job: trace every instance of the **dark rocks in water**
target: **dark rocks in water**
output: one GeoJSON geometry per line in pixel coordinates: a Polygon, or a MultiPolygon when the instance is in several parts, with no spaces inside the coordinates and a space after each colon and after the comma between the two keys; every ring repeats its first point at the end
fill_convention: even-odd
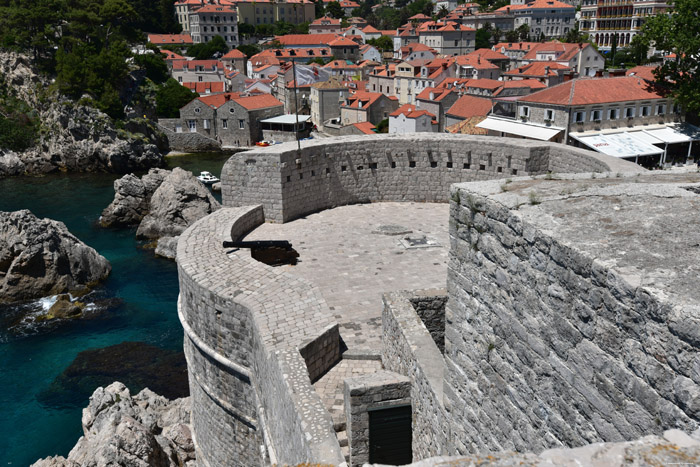
{"type": "Polygon", "coordinates": [[[63,223],[48,219],[39,219],[27,210],[11,212],[0,212],[0,303],[11,303],[64,293],[84,294],[110,273],[111,266],[105,258],[71,234],[63,223]]]}
{"type": "Polygon", "coordinates": [[[175,259],[177,242],[180,234],[193,223],[221,207],[206,187],[201,184],[192,173],[176,167],[171,171],[154,169],[140,179],[133,175],[127,175],[114,182],[115,198],[103,212],[99,222],[104,226],[121,226],[138,224],[137,238],[158,240],[152,246],[157,247],[156,254],[168,258],[175,259]]]}
{"type": "Polygon", "coordinates": [[[164,180],[171,172],[163,169],[152,169],[140,178],[132,174],[128,174],[119,179],[115,180],[114,185],[115,197],[108,207],[104,209],[100,218],[100,224],[105,227],[114,226],[128,226],[137,225],[149,213],[151,197],[164,180]]]}
{"type": "Polygon", "coordinates": [[[35,320],[40,321],[56,319],[73,319],[81,317],[85,304],[79,301],[71,301],[69,296],[64,294],[59,296],[54,304],[51,306],[46,314],[38,316],[35,320]]]}
{"type": "Polygon", "coordinates": [[[67,404],[82,404],[97,386],[105,386],[114,381],[122,381],[133,393],[147,388],[170,399],[189,396],[186,361],[182,351],[167,350],[141,342],[124,342],[119,344],[103,348],[86,350],[79,353],[75,359],[52,383],[48,389],[39,394],[39,401],[47,405],[59,406],[67,404]]]}
{"type": "Polygon", "coordinates": [[[127,387],[118,381],[106,387],[98,387],[91,396],[89,404],[82,412],[83,435],[67,457],[58,456],[45,458],[34,463],[33,467],[127,466],[140,467],[192,467],[196,465],[195,452],[190,422],[191,412],[191,401],[188,397],[171,401],[146,388],[133,397],[127,387]]]}

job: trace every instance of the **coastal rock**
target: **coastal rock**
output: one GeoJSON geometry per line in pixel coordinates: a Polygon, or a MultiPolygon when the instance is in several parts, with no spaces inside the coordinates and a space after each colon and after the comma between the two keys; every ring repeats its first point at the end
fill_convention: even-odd
{"type": "Polygon", "coordinates": [[[11,212],[0,212],[0,303],[7,303],[63,293],[81,294],[87,292],[92,285],[107,277],[111,269],[109,262],[92,248],[86,245],[70,233],[63,223],[48,219],[39,219],[27,210],[11,212]]]}
{"type": "Polygon", "coordinates": [[[74,171],[92,171],[124,173],[136,170],[142,170],[163,165],[162,153],[168,150],[167,139],[154,123],[146,119],[137,119],[127,122],[124,129],[117,129],[109,116],[94,108],[77,103],[48,90],[51,83],[47,78],[35,72],[30,57],[12,52],[0,51],[0,78],[17,97],[27,103],[36,113],[42,129],[37,142],[31,149],[17,153],[0,151],[0,176],[16,175],[26,173],[36,174],[54,172],[59,170],[74,171]]]}
{"type": "Polygon", "coordinates": [[[77,301],[71,301],[69,295],[63,294],[58,297],[55,303],[51,306],[46,314],[38,317],[37,320],[62,319],[72,319],[80,317],[82,315],[82,311],[85,305],[81,302],[77,301]]]}
{"type": "Polygon", "coordinates": [[[87,465],[97,467],[117,465],[165,467],[186,466],[195,466],[194,444],[191,437],[190,418],[190,398],[183,398],[170,401],[146,388],[133,397],[125,385],[117,381],[104,388],[101,387],[94,391],[87,408],[83,409],[82,424],[84,434],[67,457],[51,457],[37,461],[33,467],[70,467],[87,465]]]}
{"type": "Polygon", "coordinates": [[[104,209],[100,218],[100,224],[105,227],[112,226],[126,226],[138,224],[146,215],[149,211],[151,198],[153,194],[170,172],[165,169],[152,169],[145,175],[140,178],[132,174],[128,174],[119,179],[115,180],[114,185],[115,197],[108,207],[104,209]]]}
{"type": "Polygon", "coordinates": [[[155,250],[155,254],[159,256],[171,259],[176,259],[177,244],[180,236],[174,237],[167,237],[161,237],[157,242],[157,246],[155,250]]]}
{"type": "Polygon", "coordinates": [[[180,235],[184,230],[195,222],[221,207],[208,190],[191,173],[180,168],[175,168],[172,172],[161,184],[151,198],[150,211],[142,220],[137,230],[137,237],[153,239],[168,236],[174,237],[180,235]]]}

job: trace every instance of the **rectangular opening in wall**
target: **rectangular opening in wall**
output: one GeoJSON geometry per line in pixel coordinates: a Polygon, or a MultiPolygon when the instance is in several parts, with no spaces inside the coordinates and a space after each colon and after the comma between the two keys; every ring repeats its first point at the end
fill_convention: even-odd
{"type": "Polygon", "coordinates": [[[485,170],[485,168],[486,168],[484,164],[480,164],[479,166],[479,170],[485,170]]]}
{"type": "Polygon", "coordinates": [[[312,169],[311,174],[312,177],[315,176],[315,171],[313,170],[312,169]]]}
{"type": "Polygon", "coordinates": [[[517,169],[512,169],[512,175],[517,175],[518,171],[517,169]]]}
{"type": "Polygon", "coordinates": [[[416,162],[414,161],[409,161],[409,167],[411,168],[415,168],[416,166],[416,162]]]}
{"type": "Polygon", "coordinates": [[[347,170],[347,166],[343,166],[345,165],[341,166],[341,172],[345,172],[347,170]]]}
{"type": "Polygon", "coordinates": [[[330,174],[330,168],[326,168],[325,171],[326,174],[330,174]]]}
{"type": "Polygon", "coordinates": [[[287,182],[290,182],[291,180],[291,176],[287,176],[286,179],[287,182]]]}
{"type": "Polygon", "coordinates": [[[497,173],[502,173],[502,167],[497,167],[497,173]]]}
{"type": "Polygon", "coordinates": [[[470,169],[470,164],[468,163],[464,163],[463,165],[463,169],[470,169]]]}
{"type": "Polygon", "coordinates": [[[488,153],[488,166],[491,167],[492,165],[492,153],[488,153]]]}
{"type": "Polygon", "coordinates": [[[392,161],[391,164],[391,168],[396,168],[396,162],[392,161]]]}
{"type": "Polygon", "coordinates": [[[370,169],[376,169],[378,168],[378,164],[376,163],[370,163],[369,166],[370,169]]]}
{"type": "Polygon", "coordinates": [[[299,179],[303,179],[303,173],[299,173],[299,179]]]}
{"type": "Polygon", "coordinates": [[[411,405],[369,411],[369,463],[377,463],[391,465],[404,465],[412,462],[412,414],[411,405]]]}
{"type": "Polygon", "coordinates": [[[436,161],[431,161],[431,168],[437,168],[438,164],[436,161]]]}
{"type": "Polygon", "coordinates": [[[507,156],[507,168],[511,168],[512,160],[512,156],[507,156]]]}
{"type": "Polygon", "coordinates": [[[359,170],[363,170],[365,168],[361,165],[360,165],[358,166],[357,167],[358,172],[359,170]]]}
{"type": "Polygon", "coordinates": [[[453,168],[453,163],[451,162],[447,162],[446,165],[447,168],[453,168]]]}

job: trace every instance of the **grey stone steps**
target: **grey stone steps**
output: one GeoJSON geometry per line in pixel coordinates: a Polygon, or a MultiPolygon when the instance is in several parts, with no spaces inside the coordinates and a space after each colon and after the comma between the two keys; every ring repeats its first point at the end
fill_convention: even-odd
{"type": "Polygon", "coordinates": [[[342,431],[336,433],[337,438],[340,445],[342,447],[348,446],[348,442],[347,433],[346,431],[342,431]]]}

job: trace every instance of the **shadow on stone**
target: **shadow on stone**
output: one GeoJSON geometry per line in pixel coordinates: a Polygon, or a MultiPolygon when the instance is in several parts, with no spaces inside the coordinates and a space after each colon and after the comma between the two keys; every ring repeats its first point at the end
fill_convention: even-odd
{"type": "Polygon", "coordinates": [[[163,349],[141,342],[124,342],[113,346],[80,352],[76,358],[52,383],[49,387],[37,396],[40,403],[47,406],[82,406],[97,387],[104,387],[115,381],[122,381],[134,395],[147,387],[156,393],[170,399],[189,396],[186,361],[183,352],[163,349]]]}

